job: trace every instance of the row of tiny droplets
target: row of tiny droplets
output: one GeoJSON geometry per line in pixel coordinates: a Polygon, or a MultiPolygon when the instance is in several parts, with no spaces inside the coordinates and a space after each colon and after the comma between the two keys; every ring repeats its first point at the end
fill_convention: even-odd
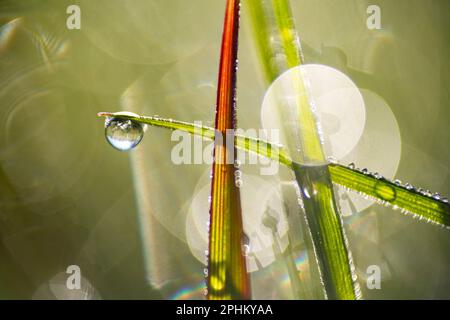
{"type": "MultiPolygon", "coordinates": [[[[383,179],[384,181],[392,183],[409,191],[419,194],[448,205],[450,203],[446,197],[442,197],[439,193],[433,193],[429,190],[425,190],[421,188],[416,188],[409,183],[402,184],[402,183],[398,178],[392,181],[383,177],[383,176],[376,172],[374,173],[370,172],[367,168],[359,169],[353,162],[349,164],[348,163],[347,168],[379,180],[383,179]]],[[[409,211],[403,208],[399,208],[397,205],[393,205],[388,202],[371,196],[359,191],[354,190],[342,185],[339,185],[349,192],[357,193],[367,200],[372,200],[383,206],[392,208],[394,210],[400,209],[401,212],[406,215],[411,216],[415,219],[439,226],[443,228],[450,229],[450,227],[423,217],[419,215],[409,211]]],[[[329,157],[328,159],[330,163],[335,164],[339,163],[333,158],[329,157]]]]}

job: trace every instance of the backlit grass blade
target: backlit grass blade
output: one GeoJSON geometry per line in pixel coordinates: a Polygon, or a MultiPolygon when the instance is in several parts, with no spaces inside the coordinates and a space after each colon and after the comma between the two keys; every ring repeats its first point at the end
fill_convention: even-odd
{"type": "Polygon", "coordinates": [[[242,251],[243,231],[240,197],[240,193],[235,181],[235,173],[236,169],[234,164],[236,158],[234,132],[236,125],[235,96],[236,84],[237,55],[239,24],[239,0],[227,0],[220,61],[216,108],[215,130],[222,139],[215,139],[212,173],[211,190],[208,271],[208,299],[250,299],[250,284],[246,268],[246,259],[242,251]]]}
{"type": "MultiPolygon", "coordinates": [[[[279,103],[277,111],[283,124],[279,129],[285,132],[287,152],[294,161],[293,168],[303,201],[305,217],[308,224],[325,293],[328,299],[355,299],[360,297],[360,290],[354,274],[351,255],[346,240],[345,232],[335,197],[328,166],[322,147],[321,139],[311,101],[306,88],[305,79],[299,74],[291,79],[291,86],[279,94],[281,98],[286,99],[286,103],[279,103]],[[302,166],[296,163],[309,165],[302,166]]],[[[270,84],[284,72],[303,63],[299,39],[294,24],[288,0],[247,0],[247,4],[254,28],[254,36],[268,84],[270,84]]]]}
{"type": "MultiPolygon", "coordinates": [[[[378,178],[372,175],[358,171],[357,169],[337,164],[329,164],[329,169],[331,180],[334,184],[340,185],[352,191],[372,198],[383,204],[388,204],[405,213],[410,213],[416,216],[421,220],[441,225],[450,228],[450,205],[445,198],[438,198],[432,194],[419,192],[420,189],[411,188],[409,185],[400,185],[388,180],[378,178]],[[389,191],[382,186],[387,185],[395,191],[389,191]],[[386,194],[391,194],[395,192],[395,198],[386,196],[386,194]]],[[[99,116],[129,119],[144,124],[174,130],[181,130],[204,138],[210,140],[214,139],[214,128],[171,119],[166,119],[158,117],[140,116],[136,116],[119,113],[99,112],[99,116]]],[[[293,169],[293,163],[286,151],[282,146],[272,144],[264,140],[244,136],[236,135],[236,147],[242,150],[263,156],[271,159],[293,169]]]]}
{"type": "Polygon", "coordinates": [[[417,189],[408,184],[402,185],[398,183],[350,168],[339,165],[330,165],[330,172],[334,183],[341,185],[348,189],[369,197],[377,201],[378,203],[391,206],[395,209],[407,214],[411,214],[421,220],[450,228],[450,205],[445,198],[441,198],[439,195],[417,189]]]}

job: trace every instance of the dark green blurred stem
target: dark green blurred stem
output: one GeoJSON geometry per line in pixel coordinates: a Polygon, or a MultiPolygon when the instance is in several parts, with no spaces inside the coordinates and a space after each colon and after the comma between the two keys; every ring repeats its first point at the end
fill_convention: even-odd
{"type": "MultiPolygon", "coordinates": [[[[360,294],[353,277],[351,255],[347,246],[343,225],[335,199],[332,185],[327,165],[323,165],[326,161],[322,148],[315,118],[307,99],[299,99],[297,112],[299,126],[297,135],[293,134],[300,144],[302,154],[298,155],[297,141],[287,141],[287,147],[290,157],[299,163],[314,162],[319,165],[308,167],[295,164],[293,167],[296,179],[300,188],[306,219],[308,223],[325,292],[328,299],[356,299],[360,294]]],[[[251,17],[254,33],[254,37],[263,67],[266,79],[269,84],[286,70],[302,64],[300,42],[296,32],[288,0],[247,0],[246,4],[251,17]]],[[[287,121],[291,115],[281,107],[278,111],[283,119],[287,121]]],[[[306,90],[300,78],[297,87],[301,90],[306,90]]]]}

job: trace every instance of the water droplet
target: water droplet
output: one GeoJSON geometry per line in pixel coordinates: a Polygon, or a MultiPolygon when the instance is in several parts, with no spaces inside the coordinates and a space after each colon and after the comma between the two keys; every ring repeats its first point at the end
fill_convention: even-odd
{"type": "Polygon", "coordinates": [[[367,175],[369,172],[367,168],[365,168],[361,170],[362,173],[367,175]]]}
{"type": "Polygon", "coordinates": [[[435,195],[434,193],[432,197],[434,198],[432,199],[440,200],[440,198],[441,198],[439,193],[435,193],[435,195]]]}
{"type": "Polygon", "coordinates": [[[382,199],[386,201],[390,202],[396,199],[396,192],[394,188],[385,183],[380,181],[375,186],[375,191],[378,196],[382,199]]]}
{"type": "Polygon", "coordinates": [[[303,193],[303,194],[305,197],[310,199],[311,197],[310,193],[308,189],[308,187],[307,189],[306,187],[302,189],[303,193]]]}
{"type": "Polygon", "coordinates": [[[349,166],[346,166],[350,169],[354,170],[356,166],[355,165],[353,162],[347,165],[349,166]]]}
{"type": "Polygon", "coordinates": [[[444,198],[441,198],[441,202],[448,203],[449,202],[447,198],[446,197],[442,197],[444,198]]]}
{"type": "Polygon", "coordinates": [[[332,156],[330,156],[329,155],[328,160],[331,164],[336,164],[338,163],[337,159],[332,156]]]}
{"type": "Polygon", "coordinates": [[[395,179],[394,182],[395,185],[400,186],[401,186],[402,182],[398,179],[395,179]]]}
{"type": "Polygon", "coordinates": [[[242,254],[247,257],[250,251],[250,239],[246,233],[244,233],[242,235],[241,242],[242,254]]]}
{"type": "Polygon", "coordinates": [[[106,129],[105,130],[105,135],[107,140],[112,146],[118,150],[122,151],[126,151],[130,150],[138,145],[142,139],[144,134],[143,126],[140,123],[127,119],[114,118],[105,120],[106,129]]]}
{"type": "Polygon", "coordinates": [[[406,182],[405,187],[407,190],[413,190],[414,188],[411,184],[407,183],[406,182]]]}
{"type": "Polygon", "coordinates": [[[377,172],[376,172],[372,175],[377,179],[381,179],[383,177],[377,172]]]}

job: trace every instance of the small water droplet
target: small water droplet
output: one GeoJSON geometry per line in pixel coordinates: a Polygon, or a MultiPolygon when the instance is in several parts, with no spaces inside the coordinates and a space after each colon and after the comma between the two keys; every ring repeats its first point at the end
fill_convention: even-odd
{"type": "Polygon", "coordinates": [[[434,193],[432,197],[434,198],[432,199],[439,200],[440,200],[441,197],[439,193],[435,193],[435,195],[434,193]]]}
{"type": "Polygon", "coordinates": [[[348,164],[347,168],[348,167],[350,169],[354,170],[356,166],[355,167],[355,163],[351,162],[353,163],[348,164]]]}
{"type": "Polygon", "coordinates": [[[336,164],[338,163],[337,159],[332,156],[330,156],[329,155],[328,160],[331,164],[336,164]]]}
{"type": "Polygon", "coordinates": [[[369,172],[367,168],[365,168],[361,170],[362,173],[367,175],[369,172]]]}
{"type": "Polygon", "coordinates": [[[381,179],[383,177],[377,172],[376,172],[372,175],[377,179],[381,179]]]}
{"type": "Polygon", "coordinates": [[[386,201],[390,202],[395,200],[396,198],[396,192],[394,188],[385,183],[381,181],[379,181],[375,186],[375,191],[378,196],[385,201],[386,201]]]}
{"type": "Polygon", "coordinates": [[[143,127],[140,123],[127,119],[112,118],[114,119],[105,120],[106,129],[105,130],[105,135],[107,140],[112,146],[118,150],[122,151],[126,151],[130,150],[138,145],[141,141],[143,137],[144,133],[143,127]]]}
{"type": "Polygon", "coordinates": [[[440,202],[448,203],[449,202],[447,198],[446,197],[442,197],[440,200],[442,201],[440,202]]]}
{"type": "Polygon", "coordinates": [[[248,255],[250,251],[250,239],[246,233],[245,232],[242,234],[241,243],[242,252],[244,256],[248,256],[248,255]]]}
{"type": "Polygon", "coordinates": [[[407,183],[406,182],[405,187],[407,190],[413,190],[414,188],[411,184],[407,183]]]}
{"type": "Polygon", "coordinates": [[[395,185],[399,186],[403,183],[398,179],[395,179],[394,182],[395,185]]]}

